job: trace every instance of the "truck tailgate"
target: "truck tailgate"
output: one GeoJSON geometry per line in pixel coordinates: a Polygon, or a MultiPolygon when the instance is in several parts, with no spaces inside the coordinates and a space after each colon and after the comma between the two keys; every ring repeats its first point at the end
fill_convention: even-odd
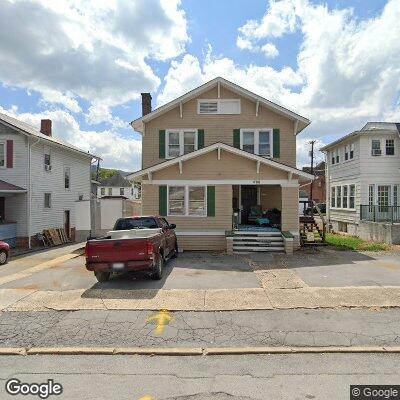
{"type": "Polygon", "coordinates": [[[147,239],[124,239],[120,240],[114,239],[105,239],[103,240],[90,240],[87,244],[87,259],[91,262],[114,262],[137,261],[149,259],[147,252],[147,239]]]}

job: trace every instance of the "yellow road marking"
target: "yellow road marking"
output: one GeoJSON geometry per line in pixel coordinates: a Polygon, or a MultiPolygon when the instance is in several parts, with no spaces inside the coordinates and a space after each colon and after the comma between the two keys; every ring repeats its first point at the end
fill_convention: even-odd
{"type": "Polygon", "coordinates": [[[146,395],[142,397],[138,400],[154,400],[152,396],[148,395],[146,395]]]}
{"type": "Polygon", "coordinates": [[[64,262],[79,256],[79,254],[66,254],[68,255],[61,256],[45,262],[38,264],[21,272],[2,277],[0,277],[0,286],[10,282],[28,277],[35,273],[54,267],[64,262]]]}
{"type": "Polygon", "coordinates": [[[161,310],[160,311],[160,312],[147,318],[146,322],[149,323],[154,323],[157,325],[154,331],[157,334],[161,334],[165,331],[165,326],[168,325],[172,318],[169,311],[165,309],[161,310]]]}

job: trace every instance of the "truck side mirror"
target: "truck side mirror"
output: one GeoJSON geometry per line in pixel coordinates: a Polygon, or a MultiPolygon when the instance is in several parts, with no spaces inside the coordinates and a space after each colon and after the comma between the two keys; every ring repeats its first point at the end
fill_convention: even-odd
{"type": "Polygon", "coordinates": [[[169,224],[168,228],[171,229],[175,229],[176,228],[176,224],[169,224]]]}

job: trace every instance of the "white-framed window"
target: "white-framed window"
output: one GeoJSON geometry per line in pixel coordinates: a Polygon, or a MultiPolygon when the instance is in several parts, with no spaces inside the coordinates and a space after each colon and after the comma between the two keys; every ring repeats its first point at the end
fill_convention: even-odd
{"type": "Polygon", "coordinates": [[[188,186],[168,186],[168,216],[193,216],[206,217],[207,215],[206,186],[186,185],[188,186]]]}
{"type": "Polygon", "coordinates": [[[348,208],[348,186],[346,185],[345,184],[342,188],[342,208],[348,208]]]}
{"type": "Polygon", "coordinates": [[[64,188],[66,189],[70,189],[71,182],[70,179],[70,167],[64,167],[64,188]]]}
{"type": "Polygon", "coordinates": [[[6,168],[7,151],[6,147],[6,143],[4,142],[0,142],[0,168],[6,168]]]}
{"type": "Polygon", "coordinates": [[[198,106],[197,110],[198,114],[241,114],[241,104],[240,99],[198,99],[198,106]]]}
{"type": "Polygon", "coordinates": [[[194,151],[198,149],[198,133],[197,129],[171,129],[166,131],[166,158],[172,158],[186,154],[194,151]]]}
{"type": "Polygon", "coordinates": [[[100,190],[101,192],[101,196],[105,196],[105,189],[103,186],[100,190]]]}
{"type": "Polygon", "coordinates": [[[394,185],[393,188],[393,206],[398,207],[399,205],[399,187],[400,185],[394,185]]]}
{"type": "Polygon", "coordinates": [[[335,187],[331,187],[331,207],[334,208],[336,207],[336,199],[335,195],[336,189],[335,187]]]}
{"type": "Polygon", "coordinates": [[[350,143],[350,147],[349,158],[350,160],[354,158],[354,154],[355,146],[353,142],[351,145],[350,143]]]}
{"type": "Polygon", "coordinates": [[[389,206],[390,204],[390,186],[388,185],[378,185],[378,191],[377,196],[378,206],[383,207],[389,206]]]}
{"type": "Polygon", "coordinates": [[[334,165],[336,160],[335,153],[334,149],[333,151],[330,152],[331,158],[331,165],[334,165]]]}
{"type": "Polygon", "coordinates": [[[353,184],[349,185],[349,209],[355,209],[355,186],[356,185],[353,184]]]}
{"type": "Polygon", "coordinates": [[[374,156],[379,156],[382,154],[381,149],[381,141],[378,139],[373,139],[371,142],[371,155],[374,156]]]}
{"type": "Polygon", "coordinates": [[[120,195],[123,196],[125,195],[125,189],[124,188],[120,188],[120,195]]]}
{"type": "Polygon", "coordinates": [[[51,161],[51,150],[49,146],[44,146],[44,167],[45,171],[51,171],[52,166],[51,161]]]}
{"type": "Polygon", "coordinates": [[[44,193],[44,208],[51,208],[52,206],[52,204],[51,193],[44,193]]]}
{"type": "Polygon", "coordinates": [[[341,190],[341,186],[337,186],[336,189],[336,206],[337,208],[341,208],[342,206],[341,202],[342,198],[341,195],[342,191],[341,190]]]}
{"type": "Polygon", "coordinates": [[[395,155],[395,152],[394,139],[386,139],[385,144],[385,153],[390,156],[395,155]]]}
{"type": "Polygon", "coordinates": [[[112,188],[108,188],[108,195],[111,196],[112,196],[112,188]]]}
{"type": "Polygon", "coordinates": [[[346,145],[344,149],[344,160],[347,161],[349,160],[350,145],[346,145]]]}
{"type": "Polygon", "coordinates": [[[240,129],[240,148],[245,151],[250,153],[255,154],[266,157],[272,157],[273,153],[273,130],[270,128],[255,129],[253,128],[240,129]]]}
{"type": "Polygon", "coordinates": [[[340,163],[340,150],[338,147],[336,150],[335,156],[336,154],[336,164],[340,163]]]}

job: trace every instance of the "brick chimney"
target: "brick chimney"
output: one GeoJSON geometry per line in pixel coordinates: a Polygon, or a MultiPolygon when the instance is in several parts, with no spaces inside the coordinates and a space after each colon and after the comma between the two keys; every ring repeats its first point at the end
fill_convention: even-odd
{"type": "Polygon", "coordinates": [[[52,136],[52,121],[49,119],[42,119],[41,122],[41,126],[40,131],[41,133],[50,137],[52,136]]]}
{"type": "Polygon", "coordinates": [[[151,105],[152,98],[150,94],[151,93],[141,93],[142,99],[142,116],[144,116],[150,113],[151,113],[152,109],[152,103],[151,105]]]}

